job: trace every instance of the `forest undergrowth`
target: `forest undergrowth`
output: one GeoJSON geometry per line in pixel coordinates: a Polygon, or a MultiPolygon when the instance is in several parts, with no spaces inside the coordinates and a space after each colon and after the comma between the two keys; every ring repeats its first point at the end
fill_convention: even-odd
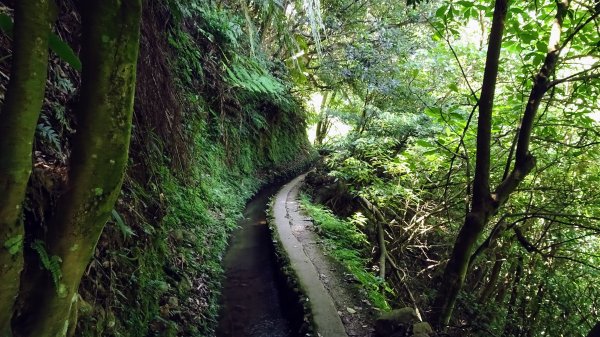
{"type": "Polygon", "coordinates": [[[599,51],[597,42],[599,7],[586,1],[440,1],[405,2],[373,1],[324,3],[323,59],[305,58],[304,69],[312,75],[312,91],[306,95],[311,104],[314,142],[322,155],[322,163],[306,180],[312,206],[308,205],[328,242],[343,243],[367,262],[361,272],[368,272],[391,308],[413,307],[440,332],[456,336],[584,336],[600,327],[598,312],[599,248],[598,159],[599,51]],[[336,231],[341,227],[359,229],[362,245],[337,239],[336,231]]]}

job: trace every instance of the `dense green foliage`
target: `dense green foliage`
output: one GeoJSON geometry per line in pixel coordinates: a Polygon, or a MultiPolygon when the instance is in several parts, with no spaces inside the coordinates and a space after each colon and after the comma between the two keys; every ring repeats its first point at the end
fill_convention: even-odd
{"type": "Polygon", "coordinates": [[[462,0],[398,1],[352,0],[256,1],[146,0],[139,25],[139,1],[58,1],[55,21],[53,1],[0,1],[0,100],[0,186],[7,199],[1,205],[0,334],[11,334],[10,319],[17,330],[46,329],[37,323],[45,319],[64,336],[209,336],[214,332],[223,252],[245,201],[263,184],[276,175],[292,172],[311,154],[306,135],[307,120],[315,124],[315,143],[324,156],[303,203],[324,241],[326,250],[352,273],[374,306],[380,309],[412,306],[451,336],[582,336],[599,321],[600,239],[600,141],[598,108],[600,103],[600,7],[597,1],[565,0],[507,1],[462,0]],[[114,10],[86,11],[92,4],[122,9],[123,18],[114,10]],[[133,69],[140,37],[140,50],[136,73],[133,69]],[[136,82],[133,122],[130,104],[136,82]],[[313,110],[307,117],[302,101],[313,110]]]}
{"type": "Polygon", "coordinates": [[[321,206],[313,204],[305,194],[301,199],[301,205],[308,215],[313,219],[317,233],[324,237],[324,247],[327,253],[344,266],[351,276],[357,280],[360,285],[361,290],[365,292],[368,298],[375,307],[383,310],[390,309],[385,298],[380,291],[380,287],[390,291],[390,289],[385,287],[380,279],[368,271],[368,262],[366,256],[368,256],[369,246],[365,235],[359,230],[364,224],[366,219],[359,214],[355,214],[353,219],[340,219],[331,213],[331,211],[321,206]]]}
{"type": "MultiPolygon", "coordinates": [[[[127,180],[123,201],[118,208],[120,212],[129,214],[127,224],[135,224],[134,236],[124,239],[117,249],[111,249],[99,259],[96,272],[100,280],[107,261],[124,269],[108,293],[109,312],[101,314],[106,308],[94,308],[81,325],[85,335],[142,336],[152,335],[203,336],[212,335],[218,312],[218,293],[222,271],[220,260],[226,247],[228,235],[234,227],[245,202],[258,188],[275,174],[284,174],[301,164],[296,158],[306,158],[308,152],[301,108],[288,92],[286,79],[273,76],[272,63],[265,55],[249,55],[249,37],[242,29],[243,19],[230,10],[202,3],[185,5],[175,2],[169,7],[176,20],[169,33],[168,44],[174,56],[167,59],[175,77],[172,84],[183,109],[179,128],[184,134],[185,144],[178,150],[185,153],[169,153],[169,140],[160,134],[137,134],[142,151],[134,155],[145,169],[143,182],[134,177],[140,170],[131,168],[132,179],[127,180]],[[147,208],[154,208],[159,217],[147,213],[147,208]]],[[[97,289],[97,285],[89,284],[90,296],[97,289]]],[[[113,235],[118,234],[117,227],[112,227],[113,235]]]]}
{"type": "MultiPolygon", "coordinates": [[[[325,170],[338,190],[352,197],[368,199],[386,218],[386,242],[391,255],[386,279],[396,292],[387,300],[398,305],[416,305],[431,317],[436,293],[450,285],[441,275],[473,201],[473,182],[482,147],[478,142],[479,103],[494,4],[482,1],[434,1],[414,7],[375,1],[323,1],[325,38],[322,42],[323,58],[305,60],[312,86],[307,96],[313,103],[317,133],[330,131],[330,135],[315,135],[326,151],[325,170]],[[349,131],[342,136],[337,135],[343,124],[349,131]]],[[[563,1],[510,2],[500,57],[490,133],[490,198],[507,196],[485,220],[486,225],[469,250],[468,271],[449,332],[458,335],[546,336],[583,335],[597,322],[598,294],[594,286],[599,281],[598,170],[598,77],[598,8],[590,3],[573,1],[565,12],[563,1]],[[512,186],[511,171],[520,169],[522,153],[535,158],[535,166],[523,180],[512,186]],[[526,106],[534,99],[541,103],[537,114],[526,106]],[[531,120],[531,133],[524,148],[525,126],[531,120]],[[561,321],[557,326],[547,323],[561,321]]],[[[317,189],[317,197],[342,216],[364,213],[369,220],[364,230],[377,256],[378,243],[373,233],[377,220],[360,202],[340,206],[337,198],[317,189]]]]}

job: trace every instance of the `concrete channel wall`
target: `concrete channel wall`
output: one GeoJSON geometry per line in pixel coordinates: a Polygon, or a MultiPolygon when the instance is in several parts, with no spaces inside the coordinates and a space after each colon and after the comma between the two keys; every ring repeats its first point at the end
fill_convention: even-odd
{"type": "Polygon", "coordinates": [[[301,175],[282,187],[275,197],[272,210],[274,230],[278,233],[274,236],[280,241],[279,243],[289,260],[290,266],[296,276],[302,291],[307,296],[315,331],[320,337],[348,337],[330,294],[325,288],[314,265],[306,254],[301,244],[292,231],[295,221],[304,221],[298,215],[297,193],[298,187],[303,182],[305,175],[301,175]]]}

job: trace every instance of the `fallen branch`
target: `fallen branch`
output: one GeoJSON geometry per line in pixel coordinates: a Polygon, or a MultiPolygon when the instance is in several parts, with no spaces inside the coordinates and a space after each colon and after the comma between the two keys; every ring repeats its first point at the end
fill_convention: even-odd
{"type": "Polygon", "coordinates": [[[376,219],[378,234],[378,242],[380,254],[379,255],[379,275],[383,282],[385,281],[386,267],[386,246],[384,229],[382,224],[386,222],[385,218],[382,212],[374,205],[362,196],[358,196],[359,200],[362,205],[370,212],[375,215],[376,219]]]}
{"type": "Polygon", "coordinates": [[[400,282],[406,291],[413,306],[417,315],[419,320],[423,321],[418,307],[415,299],[410,289],[407,284],[403,281],[404,277],[401,276],[400,273],[401,272],[405,274],[403,270],[399,268],[392,257],[387,252],[386,255],[387,259],[394,270],[395,273],[400,282]]]}

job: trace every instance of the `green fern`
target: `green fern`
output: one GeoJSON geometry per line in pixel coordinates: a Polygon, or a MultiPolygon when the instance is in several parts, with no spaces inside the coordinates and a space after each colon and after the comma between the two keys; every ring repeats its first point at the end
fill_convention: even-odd
{"type": "Polygon", "coordinates": [[[54,129],[45,115],[41,115],[42,122],[37,125],[36,132],[41,138],[52,145],[59,154],[62,154],[62,148],[60,140],[60,136],[58,134],[54,129]]]}
{"type": "Polygon", "coordinates": [[[62,129],[68,131],[69,133],[73,133],[76,131],[72,128],[71,128],[69,120],[67,116],[65,106],[61,105],[57,103],[53,103],[52,105],[51,103],[51,109],[53,113],[53,117],[55,118],[59,125],[62,129]]]}
{"type": "Polygon", "coordinates": [[[55,255],[51,256],[47,253],[44,242],[40,240],[36,240],[32,243],[31,248],[36,251],[40,259],[42,266],[51,273],[52,279],[56,289],[57,293],[60,291],[60,282],[62,275],[60,265],[62,261],[60,257],[55,255]]]}
{"type": "Polygon", "coordinates": [[[264,67],[248,58],[237,57],[237,60],[230,65],[223,63],[223,65],[228,76],[227,77],[228,82],[234,86],[240,87],[253,93],[267,94],[277,96],[283,95],[285,89],[284,85],[277,79],[270,74],[264,67]]]}

